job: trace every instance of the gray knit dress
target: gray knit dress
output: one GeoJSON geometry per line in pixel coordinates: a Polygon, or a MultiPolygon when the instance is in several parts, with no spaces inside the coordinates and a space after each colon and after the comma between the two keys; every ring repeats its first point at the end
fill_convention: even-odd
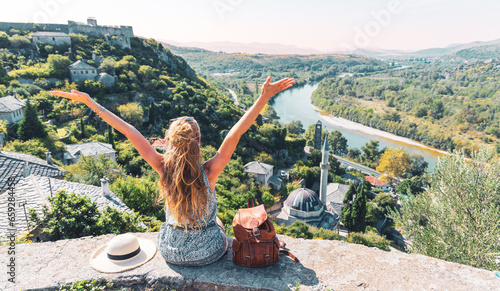
{"type": "MultiPolygon", "coordinates": [[[[203,173],[203,181],[207,187],[208,195],[208,208],[210,213],[208,217],[206,213],[202,213],[205,220],[201,222],[201,228],[215,224],[215,226],[201,230],[187,230],[177,229],[173,227],[176,223],[170,211],[166,207],[166,221],[162,225],[158,237],[158,245],[160,251],[167,263],[180,265],[195,266],[206,265],[218,260],[226,253],[228,246],[227,238],[224,231],[216,222],[217,207],[216,194],[211,191],[207,175],[202,164],[200,166],[203,173]]],[[[193,226],[188,224],[188,227],[193,226]]]]}

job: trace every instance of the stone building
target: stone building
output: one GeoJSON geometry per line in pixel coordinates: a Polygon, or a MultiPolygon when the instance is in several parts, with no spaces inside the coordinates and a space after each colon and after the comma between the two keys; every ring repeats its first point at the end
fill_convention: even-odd
{"type": "Polygon", "coordinates": [[[22,100],[17,98],[17,93],[13,96],[8,96],[0,98],[0,120],[5,120],[12,124],[16,123],[21,122],[24,116],[23,111],[26,106],[26,100],[22,100]]]}
{"type": "Polygon", "coordinates": [[[244,165],[244,172],[247,173],[254,174],[255,179],[259,182],[267,186],[269,183],[269,179],[273,176],[273,172],[274,166],[258,161],[254,161],[244,165]]]}
{"type": "Polygon", "coordinates": [[[94,67],[88,64],[84,61],[79,60],[72,64],[69,68],[72,81],[76,83],[85,81],[86,80],[94,80],[99,76],[97,68],[94,67]]]}
{"type": "Polygon", "coordinates": [[[381,190],[385,192],[390,192],[392,189],[391,185],[373,176],[367,176],[366,175],[365,180],[369,182],[376,188],[381,190]]]}
{"type": "Polygon", "coordinates": [[[319,198],[314,191],[306,188],[301,188],[294,191],[290,194],[283,204],[281,212],[277,217],[278,224],[282,223],[288,226],[292,224],[296,221],[300,221],[316,227],[333,230],[337,228],[340,221],[340,211],[333,207],[331,201],[333,197],[329,197],[327,181],[328,175],[328,164],[329,152],[328,137],[326,137],[322,152],[322,160],[320,164],[321,172],[319,198]]]}
{"type": "Polygon", "coordinates": [[[53,164],[51,154],[48,150],[46,153],[46,160],[41,159],[30,154],[6,151],[0,150],[0,196],[5,194],[3,193],[8,190],[9,185],[16,185],[19,180],[32,174],[46,177],[61,178],[64,176],[65,172],[57,166],[53,164]]]}
{"type": "Polygon", "coordinates": [[[118,77],[114,77],[106,73],[100,73],[97,79],[97,80],[101,82],[107,87],[113,87],[115,84],[118,77]]]}
{"type": "Polygon", "coordinates": [[[49,44],[54,46],[71,45],[71,37],[67,34],[62,32],[40,31],[33,34],[33,44],[38,45],[36,44],[42,43],[49,44]]]}
{"type": "MultiPolygon", "coordinates": [[[[48,198],[54,195],[61,190],[65,190],[67,194],[73,193],[87,196],[91,201],[96,203],[99,210],[104,210],[106,206],[113,208],[121,212],[131,212],[130,208],[125,205],[109,188],[109,182],[107,178],[101,179],[101,187],[62,180],[44,176],[31,174],[22,178],[15,186],[14,193],[17,201],[21,207],[15,207],[16,219],[16,230],[18,234],[26,232],[34,229],[28,229],[27,223],[29,218],[28,213],[29,209],[33,208],[40,216],[42,213],[42,205],[49,204],[48,198]]],[[[0,240],[4,240],[9,228],[7,224],[7,196],[5,193],[0,196],[0,240]]],[[[37,236],[41,235],[39,231],[35,231],[33,240],[37,240],[37,236]]]]}
{"type": "Polygon", "coordinates": [[[66,145],[66,149],[67,151],[64,155],[64,164],[68,165],[77,163],[81,156],[91,156],[96,158],[102,154],[116,162],[116,150],[114,150],[111,144],[99,142],[87,142],[89,143],[71,144],[66,145]]]}

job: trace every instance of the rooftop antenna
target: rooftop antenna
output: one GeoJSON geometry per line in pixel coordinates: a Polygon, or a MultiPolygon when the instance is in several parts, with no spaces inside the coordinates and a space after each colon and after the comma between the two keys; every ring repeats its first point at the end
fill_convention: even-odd
{"type": "Polygon", "coordinates": [[[27,226],[28,230],[29,233],[30,230],[27,216],[26,207],[26,202],[27,204],[26,200],[21,201],[19,203],[19,207],[23,207],[24,208],[24,212],[27,226]]]}
{"type": "Polygon", "coordinates": [[[50,177],[48,177],[49,185],[50,193],[52,199],[53,195],[51,184],[50,177]]]}

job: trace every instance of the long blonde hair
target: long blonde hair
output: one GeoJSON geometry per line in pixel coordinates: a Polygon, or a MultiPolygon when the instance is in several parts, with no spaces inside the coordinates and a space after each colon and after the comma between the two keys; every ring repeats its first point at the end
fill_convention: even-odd
{"type": "Polygon", "coordinates": [[[201,136],[198,124],[193,118],[181,117],[174,121],[166,132],[167,150],[164,156],[164,174],[158,181],[160,192],[157,201],[166,205],[172,214],[178,225],[187,226],[188,223],[194,225],[194,228],[200,228],[203,212],[208,213],[208,201],[207,188],[203,180],[203,175],[200,165],[203,161],[199,141],[201,136]]]}

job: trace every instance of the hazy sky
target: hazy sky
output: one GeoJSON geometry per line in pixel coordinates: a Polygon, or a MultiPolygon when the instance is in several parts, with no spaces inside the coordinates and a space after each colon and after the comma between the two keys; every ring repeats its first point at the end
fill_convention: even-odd
{"type": "Polygon", "coordinates": [[[137,0],[84,0],[2,0],[0,7],[0,22],[26,22],[67,23],[67,20],[86,22],[87,17],[92,16],[97,18],[99,24],[108,25],[132,25],[136,35],[180,42],[202,41],[200,42],[227,41],[247,43],[256,42],[289,44],[321,50],[330,50],[346,47],[400,49],[407,50],[446,46],[450,44],[468,42],[479,40],[491,40],[500,38],[500,1],[494,0],[300,0],[137,0]]]}

